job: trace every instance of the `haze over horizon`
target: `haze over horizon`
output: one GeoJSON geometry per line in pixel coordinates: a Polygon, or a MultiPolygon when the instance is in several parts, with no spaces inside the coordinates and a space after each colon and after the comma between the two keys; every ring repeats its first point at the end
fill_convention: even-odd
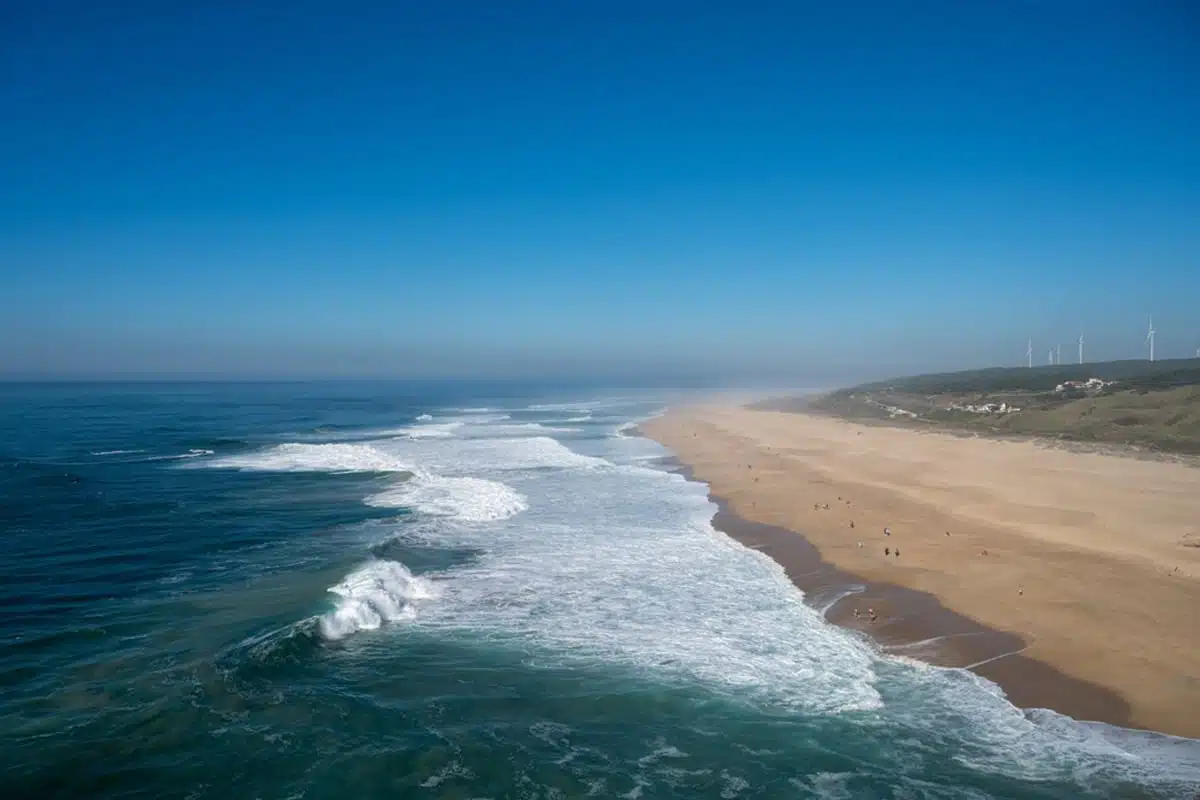
{"type": "Polygon", "coordinates": [[[822,386],[914,372],[1022,363],[1030,335],[1037,364],[1056,343],[1071,362],[1082,330],[1092,360],[1143,357],[1147,318],[1153,314],[1158,359],[1191,357],[1200,345],[1200,47],[1200,11],[1186,2],[1130,2],[765,4],[474,2],[364,4],[353,13],[316,3],[87,3],[64,0],[7,10],[0,25],[5,121],[0,130],[0,377],[594,377],[822,386]]]}

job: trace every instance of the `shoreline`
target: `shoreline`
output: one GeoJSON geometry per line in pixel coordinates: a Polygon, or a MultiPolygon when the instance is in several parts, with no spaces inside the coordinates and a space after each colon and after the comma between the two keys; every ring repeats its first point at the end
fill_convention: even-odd
{"type": "MultiPolygon", "coordinates": [[[[1022,654],[1028,643],[1020,636],[986,627],[948,608],[932,594],[889,583],[869,580],[841,569],[823,559],[818,548],[797,531],[744,518],[732,510],[728,501],[709,488],[709,498],[719,508],[711,523],[717,531],[772,558],[805,596],[803,601],[831,623],[864,634],[885,654],[912,658],[939,667],[969,669],[1000,686],[1011,704],[1023,709],[1046,708],[1082,721],[1093,721],[1131,728],[1131,706],[1116,692],[1066,675],[1050,666],[1022,654]],[[868,608],[876,609],[878,620],[872,624],[865,615],[868,608]],[[863,615],[854,617],[856,607],[863,615]]],[[[700,483],[691,467],[676,456],[663,460],[663,467],[700,483]]]]}
{"type": "Polygon", "coordinates": [[[949,436],[802,414],[720,406],[698,406],[668,411],[639,425],[637,431],[670,449],[672,468],[704,483],[718,508],[713,527],[774,559],[828,621],[869,635],[882,651],[948,667],[967,668],[999,685],[1013,704],[1022,708],[1046,708],[1077,718],[1190,738],[1200,738],[1200,632],[1193,615],[1200,601],[1200,471],[1183,465],[1047,449],[1034,444],[949,436]],[[879,614],[873,625],[864,617],[867,607],[879,614]]]}

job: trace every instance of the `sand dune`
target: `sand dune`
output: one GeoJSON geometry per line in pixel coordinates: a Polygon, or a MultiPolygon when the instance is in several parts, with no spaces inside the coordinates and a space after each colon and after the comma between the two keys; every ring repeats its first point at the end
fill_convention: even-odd
{"type": "Polygon", "coordinates": [[[831,564],[866,578],[930,592],[950,608],[990,627],[1020,635],[1028,644],[1025,654],[1077,679],[1115,691],[1129,702],[1132,725],[1200,738],[1200,470],[1184,465],[1054,449],[1031,443],[966,438],[881,426],[863,426],[826,417],[726,407],[675,410],[642,426],[647,434],[671,448],[741,516],[802,532],[831,564]]]}

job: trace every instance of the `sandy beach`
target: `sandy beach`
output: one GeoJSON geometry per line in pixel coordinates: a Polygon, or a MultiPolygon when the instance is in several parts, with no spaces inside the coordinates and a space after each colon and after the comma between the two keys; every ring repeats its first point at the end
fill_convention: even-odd
{"type": "Polygon", "coordinates": [[[967,666],[998,682],[1018,706],[1051,708],[1073,716],[1200,738],[1200,470],[1185,465],[1055,449],[1034,443],[960,437],[876,425],[866,426],[815,415],[714,406],[674,410],[641,426],[644,433],[672,449],[693,476],[707,482],[723,506],[717,527],[779,560],[815,604],[830,604],[830,620],[869,632],[886,648],[945,665],[967,666]],[[856,581],[864,591],[842,597],[856,581]]]}

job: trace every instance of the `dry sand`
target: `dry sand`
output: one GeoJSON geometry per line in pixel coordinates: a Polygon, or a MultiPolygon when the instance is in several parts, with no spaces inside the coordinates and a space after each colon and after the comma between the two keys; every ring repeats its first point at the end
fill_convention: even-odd
{"type": "MultiPolygon", "coordinates": [[[[990,629],[1017,635],[1001,653],[1019,650],[977,669],[1003,685],[1016,703],[1049,707],[1078,716],[1200,738],[1200,546],[1200,470],[1184,465],[1054,449],[1031,443],[960,437],[880,426],[865,426],[821,416],[727,407],[707,407],[672,411],[641,426],[645,434],[666,445],[741,518],[802,533],[831,565],[872,582],[931,593],[951,610],[990,629]],[[1068,691],[1049,677],[1057,671],[1118,701],[1079,703],[1088,692],[1068,691]]],[[[882,630],[900,610],[883,605],[879,622],[853,621],[851,600],[832,616],[837,622],[882,630]]]]}

